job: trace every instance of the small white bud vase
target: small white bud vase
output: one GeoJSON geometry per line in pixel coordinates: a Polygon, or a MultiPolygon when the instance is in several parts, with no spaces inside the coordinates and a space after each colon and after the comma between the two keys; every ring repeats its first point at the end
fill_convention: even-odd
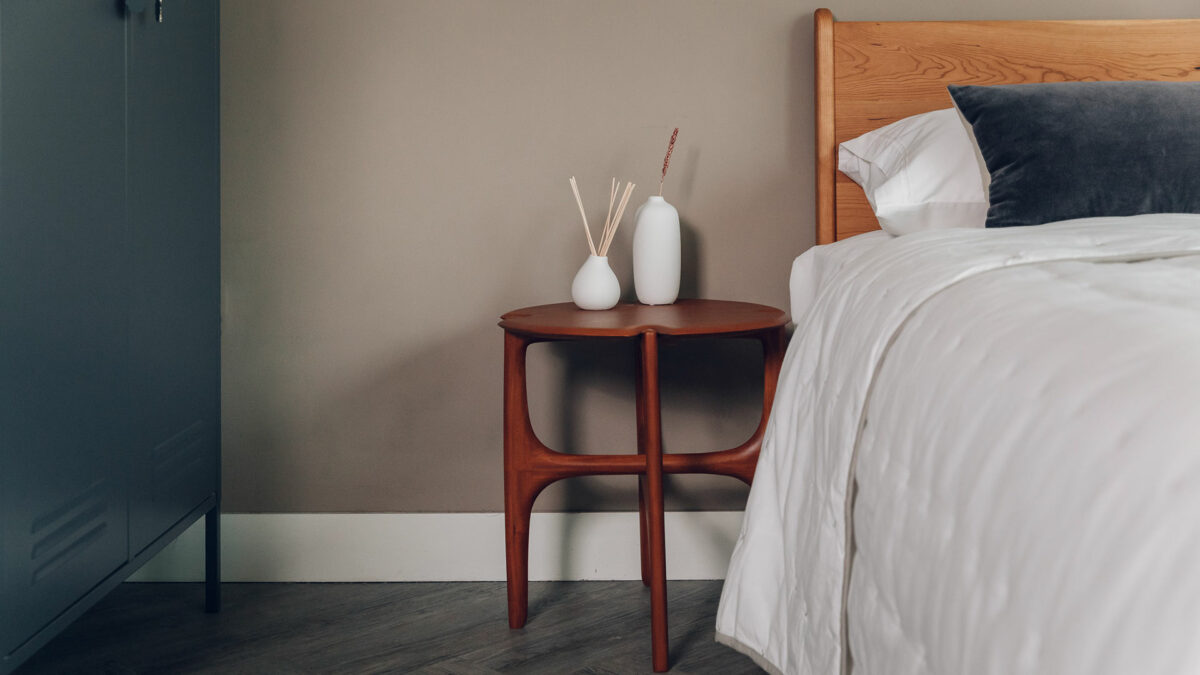
{"type": "Polygon", "coordinates": [[[611,270],[606,256],[590,255],[574,277],[571,290],[573,302],[580,308],[586,310],[606,310],[616,306],[620,297],[620,285],[615,273],[611,270]]]}
{"type": "Polygon", "coordinates": [[[679,216],[677,210],[660,196],[651,196],[635,213],[635,230],[633,238],[633,265],[635,290],[639,302],[649,305],[662,305],[674,303],[678,296],[681,276],[681,240],[679,216]]]}

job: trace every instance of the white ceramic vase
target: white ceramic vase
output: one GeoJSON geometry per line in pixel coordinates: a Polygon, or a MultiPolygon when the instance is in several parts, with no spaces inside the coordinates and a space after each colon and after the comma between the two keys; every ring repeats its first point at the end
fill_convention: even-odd
{"type": "Polygon", "coordinates": [[[575,276],[571,288],[573,301],[580,308],[586,310],[606,310],[616,305],[620,297],[620,284],[615,274],[610,268],[607,257],[590,255],[575,276]]]}
{"type": "Polygon", "coordinates": [[[681,238],[678,211],[660,196],[651,196],[635,213],[635,230],[633,238],[633,262],[635,291],[639,302],[649,305],[661,305],[674,303],[678,296],[681,274],[681,238]]]}

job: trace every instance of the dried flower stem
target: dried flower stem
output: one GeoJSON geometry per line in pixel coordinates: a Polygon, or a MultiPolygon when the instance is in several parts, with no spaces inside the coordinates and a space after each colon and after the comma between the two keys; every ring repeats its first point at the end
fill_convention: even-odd
{"type": "Polygon", "coordinates": [[[669,143],[662,170],[662,174],[660,180],[660,186],[659,195],[661,198],[663,191],[663,185],[673,150],[679,130],[679,128],[675,128],[672,135],[669,143]]]}

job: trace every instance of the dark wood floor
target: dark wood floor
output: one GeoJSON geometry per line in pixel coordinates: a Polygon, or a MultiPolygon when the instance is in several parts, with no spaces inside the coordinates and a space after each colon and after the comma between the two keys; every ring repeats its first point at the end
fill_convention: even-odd
{"type": "MultiPolygon", "coordinates": [[[[530,584],[530,619],[524,630],[508,630],[504,583],[309,584],[225,584],[223,612],[212,616],[202,613],[202,588],[197,584],[125,583],[25,664],[16,675],[56,673],[432,673],[471,675],[504,672],[516,673],[591,674],[650,672],[649,595],[640,582],[567,582],[530,584]]],[[[668,583],[672,673],[761,673],[749,659],[714,641],[714,619],[721,582],[681,581],[668,583]]]]}

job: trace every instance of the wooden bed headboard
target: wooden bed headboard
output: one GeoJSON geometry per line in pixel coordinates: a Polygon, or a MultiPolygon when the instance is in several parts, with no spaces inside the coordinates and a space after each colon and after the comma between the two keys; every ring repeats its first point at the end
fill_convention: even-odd
{"type": "Polygon", "coordinates": [[[946,87],[947,83],[984,85],[1085,80],[1200,80],[1200,20],[880,22],[836,22],[828,8],[815,11],[815,84],[817,167],[816,215],[818,244],[829,243],[880,227],[860,187],[837,169],[837,144],[904,117],[952,106],[946,87]]]}

